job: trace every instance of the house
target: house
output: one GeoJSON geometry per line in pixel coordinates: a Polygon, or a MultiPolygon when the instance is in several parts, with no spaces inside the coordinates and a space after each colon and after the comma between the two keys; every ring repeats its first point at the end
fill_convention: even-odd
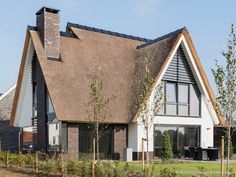
{"type": "MultiPolygon", "coordinates": [[[[214,130],[214,146],[217,147],[221,147],[221,139],[223,135],[225,138],[225,142],[226,140],[227,134],[228,124],[227,120],[226,120],[224,125],[215,125],[214,130]]],[[[236,120],[232,120],[234,121],[232,122],[230,128],[231,126],[231,133],[232,149],[234,151],[232,151],[234,155],[233,159],[235,159],[236,149],[236,120]]]]}
{"type": "Polygon", "coordinates": [[[153,60],[150,71],[155,79],[152,92],[147,99],[147,105],[152,106],[156,88],[160,82],[164,82],[164,91],[165,99],[163,111],[155,116],[152,112],[148,113],[155,118],[150,132],[149,150],[153,156],[157,156],[161,145],[163,131],[167,130],[170,134],[174,152],[178,156],[183,154],[184,147],[201,147],[205,148],[213,146],[213,133],[214,125],[224,124],[224,120],[219,109],[210,85],[187,29],[183,28],[152,40],[99,29],[72,23],[68,23],[65,32],[60,32],[60,17],[59,10],[43,7],[36,14],[36,26],[29,26],[26,32],[26,36],[11,117],[10,125],[16,127],[25,127],[33,125],[34,133],[33,137],[35,150],[49,151],[54,150],[60,150],[77,159],[82,154],[92,152],[92,134],[88,127],[88,122],[86,118],[86,104],[88,100],[93,70],[98,64],[103,69],[100,78],[104,83],[104,91],[107,96],[116,94],[116,98],[108,108],[112,116],[106,119],[104,123],[109,124],[111,131],[102,138],[99,147],[106,158],[113,158],[118,156],[123,157],[123,148],[132,148],[134,160],[141,158],[141,141],[144,136],[143,126],[138,122],[142,113],[135,104],[138,100],[135,90],[139,89],[137,83],[143,77],[145,68],[143,61],[147,53],[152,56],[153,60]]]}
{"type": "Polygon", "coordinates": [[[0,96],[0,150],[5,151],[18,151],[19,147],[19,138],[20,128],[9,128],[9,122],[11,114],[12,105],[15,92],[16,85],[13,86],[0,96]]]}
{"type": "Polygon", "coordinates": [[[14,85],[4,93],[0,96],[0,150],[5,151],[17,151],[22,148],[26,145],[28,144],[32,144],[32,128],[30,127],[26,127],[21,129],[18,127],[10,128],[9,124],[12,108],[14,96],[15,95],[16,85],[14,85]]]}

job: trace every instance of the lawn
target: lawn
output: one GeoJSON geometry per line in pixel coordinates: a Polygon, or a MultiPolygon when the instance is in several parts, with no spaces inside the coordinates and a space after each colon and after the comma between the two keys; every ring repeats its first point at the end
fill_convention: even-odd
{"type": "MultiPolygon", "coordinates": [[[[174,171],[178,174],[179,173],[183,173],[176,176],[182,177],[193,176],[193,173],[202,171],[210,174],[206,175],[203,176],[210,176],[214,177],[215,176],[219,177],[220,176],[219,174],[215,174],[215,175],[209,173],[220,172],[220,162],[175,162],[171,163],[164,163],[166,164],[160,163],[154,163],[153,166],[154,166],[153,169],[155,175],[158,175],[161,169],[162,169],[166,168],[174,171]],[[191,172],[193,172],[192,174],[191,176],[191,172]],[[187,173],[189,173],[189,174],[185,174],[187,173]]],[[[129,163],[128,164],[129,168],[131,168],[136,171],[141,171],[142,169],[142,164],[137,162],[131,162],[129,163]]],[[[236,173],[236,162],[234,163],[230,163],[230,168],[232,168],[236,173]]],[[[127,164],[123,162],[120,163],[121,166],[125,166],[127,164]]],[[[226,163],[225,165],[225,170],[226,168],[226,163]]]]}

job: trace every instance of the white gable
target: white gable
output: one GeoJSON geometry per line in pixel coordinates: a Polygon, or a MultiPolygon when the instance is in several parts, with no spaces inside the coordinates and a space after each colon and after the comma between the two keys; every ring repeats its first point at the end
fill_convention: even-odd
{"type": "Polygon", "coordinates": [[[206,89],[203,81],[195,63],[192,55],[185,39],[184,35],[182,35],[179,40],[168,61],[163,71],[157,81],[154,89],[153,92],[150,97],[148,102],[148,106],[152,106],[154,96],[157,85],[160,83],[164,75],[172,60],[174,56],[177,51],[177,49],[181,46],[184,52],[186,58],[190,67],[195,80],[199,89],[201,93],[201,107],[202,111],[203,111],[204,104],[206,107],[206,109],[204,109],[205,112],[207,110],[213,123],[215,124],[219,124],[219,121],[215,111],[210,100],[208,93],[206,89]]]}
{"type": "Polygon", "coordinates": [[[34,50],[31,39],[28,48],[26,60],[23,73],[21,87],[20,86],[19,96],[17,104],[15,117],[14,124],[15,127],[26,127],[31,126],[32,122],[31,120],[32,116],[32,93],[31,74],[31,63],[34,50]]]}

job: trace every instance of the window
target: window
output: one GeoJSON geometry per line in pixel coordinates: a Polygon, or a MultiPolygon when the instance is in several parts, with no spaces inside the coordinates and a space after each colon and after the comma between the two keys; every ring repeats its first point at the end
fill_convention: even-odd
{"type": "Polygon", "coordinates": [[[196,86],[194,85],[190,85],[190,101],[191,99],[190,106],[190,115],[195,116],[199,116],[200,114],[200,96],[199,91],[198,91],[196,86]]]}
{"type": "Polygon", "coordinates": [[[184,155],[184,147],[188,146],[189,147],[199,147],[200,143],[200,127],[198,126],[176,126],[158,125],[154,125],[154,152],[155,156],[161,156],[161,150],[163,139],[163,135],[164,131],[167,131],[170,137],[170,140],[172,147],[174,155],[178,157],[184,155]]]}
{"type": "Polygon", "coordinates": [[[33,101],[32,110],[33,114],[32,117],[35,118],[37,117],[37,86],[34,82],[33,85],[33,101]]]}
{"type": "Polygon", "coordinates": [[[57,137],[53,136],[53,145],[57,144],[56,143],[56,138],[57,137]]]}
{"type": "Polygon", "coordinates": [[[182,115],[187,116],[189,113],[189,88],[188,84],[184,84],[180,83],[182,84],[178,84],[178,104],[179,102],[178,109],[178,115],[182,115]]]}
{"type": "Polygon", "coordinates": [[[198,90],[196,85],[188,83],[171,82],[167,81],[165,83],[165,96],[164,113],[165,115],[169,115],[188,116],[200,116],[200,94],[198,90]]]}
{"type": "Polygon", "coordinates": [[[176,115],[177,111],[176,107],[177,105],[176,89],[176,83],[168,82],[166,84],[165,100],[166,98],[166,114],[171,115],[176,115]]]}
{"type": "Polygon", "coordinates": [[[50,97],[47,92],[46,101],[47,117],[48,134],[48,151],[59,151],[59,142],[56,137],[59,137],[59,131],[58,122],[54,111],[50,97]]]}

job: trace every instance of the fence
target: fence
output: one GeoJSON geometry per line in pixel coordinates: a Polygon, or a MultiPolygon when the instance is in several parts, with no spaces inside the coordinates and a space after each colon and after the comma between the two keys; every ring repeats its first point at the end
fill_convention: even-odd
{"type": "MultiPolygon", "coordinates": [[[[134,169],[132,165],[127,164],[125,165],[121,165],[117,162],[101,161],[97,162],[95,166],[93,161],[85,159],[81,161],[75,160],[71,160],[65,159],[64,155],[58,154],[53,156],[49,156],[48,154],[36,152],[37,153],[30,153],[26,154],[18,153],[0,152],[0,166],[13,169],[18,168],[24,171],[22,172],[29,171],[34,174],[40,174],[43,176],[50,176],[50,175],[63,177],[76,175],[77,176],[89,177],[93,176],[100,177],[145,177],[158,176],[162,177],[189,176],[194,176],[198,177],[207,176],[220,176],[221,172],[215,172],[213,171],[209,172],[199,169],[199,172],[193,171],[179,171],[171,169],[162,169],[157,173],[151,164],[149,170],[144,171],[140,170],[134,169]]],[[[232,177],[236,177],[236,176],[232,170],[229,175],[232,177]]]]}

